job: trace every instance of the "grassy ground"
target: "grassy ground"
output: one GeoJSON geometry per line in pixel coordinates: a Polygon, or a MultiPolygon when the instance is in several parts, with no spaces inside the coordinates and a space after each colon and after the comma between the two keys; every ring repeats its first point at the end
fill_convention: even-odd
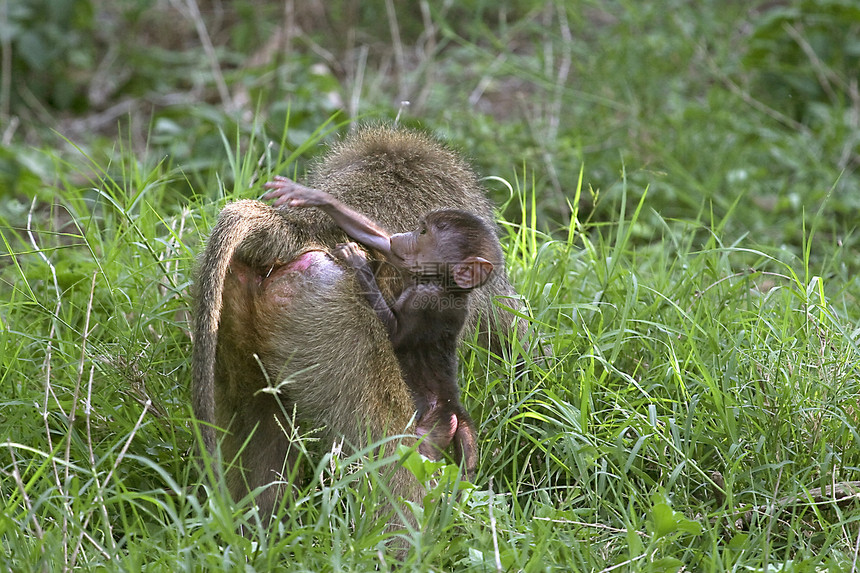
{"type": "MultiPolygon", "coordinates": [[[[327,455],[274,532],[263,533],[249,499],[234,505],[219,490],[198,496],[189,454],[194,442],[189,409],[189,281],[194,256],[224,202],[257,195],[270,174],[301,172],[337,124],[349,118],[391,118],[400,99],[413,102],[403,121],[433,129],[471,157],[499,206],[510,273],[533,315],[533,338],[552,343],[550,358],[517,369],[518,354],[495,359],[471,343],[462,350],[463,399],[480,426],[481,463],[475,485],[453,502],[443,482],[416,511],[421,529],[402,533],[406,567],[418,570],[745,571],[860,571],[860,501],[844,498],[860,478],[860,287],[858,269],[860,99],[857,95],[856,9],[844,2],[818,0],[759,6],[738,2],[542,2],[417,4],[414,9],[381,2],[344,16],[302,20],[303,32],[292,39],[295,57],[241,68],[230,63],[261,51],[247,37],[249,27],[266,39],[283,16],[281,5],[240,14],[217,32],[213,14],[185,15],[197,47],[196,22],[207,23],[219,51],[215,68],[202,48],[187,58],[114,40],[113,47],[138,63],[122,96],[136,99],[119,123],[102,109],[53,111],[24,99],[4,125],[0,175],[0,486],[2,558],[6,569],[251,570],[390,570],[396,563],[379,549],[388,534],[370,509],[381,496],[375,461],[327,455]],[[155,69],[175,103],[137,109],[155,100],[155,69]],[[347,112],[327,122],[339,99],[347,112]],[[229,91],[219,96],[219,73],[229,91]],[[229,109],[244,100],[243,115],[229,109]]],[[[128,27],[161,24],[170,18],[150,6],[128,27]]]]}

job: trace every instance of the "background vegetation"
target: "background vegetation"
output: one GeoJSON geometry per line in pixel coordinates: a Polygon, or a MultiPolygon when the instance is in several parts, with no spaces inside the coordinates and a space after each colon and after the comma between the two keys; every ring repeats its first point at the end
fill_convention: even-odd
{"type": "Polygon", "coordinates": [[[475,488],[453,503],[441,485],[418,512],[422,530],[403,533],[406,566],[421,570],[847,571],[859,569],[860,286],[856,280],[860,202],[860,5],[850,0],[721,1],[535,0],[433,2],[134,0],[0,0],[0,362],[0,535],[4,568],[20,571],[50,569],[390,569],[394,561],[378,550],[387,535],[364,507],[380,494],[373,463],[327,456],[275,532],[263,534],[249,500],[233,505],[218,490],[198,497],[190,459],[188,291],[193,257],[224,201],[260,195],[260,183],[274,173],[298,173],[351,121],[390,121],[407,100],[399,121],[433,131],[471,158],[500,208],[511,275],[534,315],[534,336],[552,343],[551,358],[518,371],[516,354],[494,359],[472,344],[462,353],[464,401],[480,423],[482,461],[475,488]]]}

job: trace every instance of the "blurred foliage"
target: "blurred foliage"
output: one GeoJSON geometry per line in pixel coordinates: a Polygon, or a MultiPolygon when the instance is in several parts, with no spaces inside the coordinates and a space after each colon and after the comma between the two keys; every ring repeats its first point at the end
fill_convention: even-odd
{"type": "Polygon", "coordinates": [[[845,99],[847,83],[860,77],[860,4],[850,0],[804,0],[797,3],[777,7],[766,12],[756,23],[750,36],[749,47],[742,60],[744,68],[754,76],[754,96],[806,124],[818,125],[830,117],[821,117],[821,110],[815,111],[819,104],[839,106],[851,103],[845,99]]]}
{"type": "Polygon", "coordinates": [[[11,103],[13,110],[23,99],[34,100],[57,109],[82,112],[87,110],[86,97],[87,81],[95,66],[98,43],[94,8],[91,0],[3,0],[2,37],[4,51],[11,50],[11,74],[15,79],[11,103]]]}
{"type": "MultiPolygon", "coordinates": [[[[436,131],[470,156],[481,173],[501,176],[536,192],[535,214],[544,230],[565,229],[570,218],[572,190],[584,163],[586,178],[580,208],[596,220],[608,220],[618,213],[622,187],[628,183],[632,199],[648,188],[648,211],[640,219],[634,238],[645,244],[662,234],[663,221],[727,220],[728,238],[750,233],[763,243],[785,245],[799,253],[803,242],[802,219],[821,211],[820,236],[831,242],[853,244],[860,199],[860,103],[856,83],[860,53],[860,6],[848,0],[794,0],[779,2],[669,1],[649,4],[631,0],[560,2],[537,0],[393,3],[346,0],[301,2],[130,0],[6,0],[2,36],[14,79],[3,110],[5,148],[0,155],[0,196],[37,194],[39,181],[51,176],[52,162],[34,157],[32,147],[57,147],[65,160],[79,161],[80,151],[102,164],[121,149],[134,149],[142,161],[180,170],[175,183],[179,198],[201,193],[214,198],[233,186],[229,152],[249,150],[266,162],[276,153],[294,157],[299,177],[315,154],[316,129],[333,116],[338,121],[392,119],[403,100],[411,102],[401,121],[436,131]]],[[[505,187],[487,183],[499,204],[510,196],[505,187]]]]}

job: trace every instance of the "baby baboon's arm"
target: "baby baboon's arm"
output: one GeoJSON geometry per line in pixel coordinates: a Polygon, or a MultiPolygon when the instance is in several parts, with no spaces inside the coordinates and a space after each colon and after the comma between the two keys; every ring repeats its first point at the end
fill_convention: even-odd
{"type": "Polygon", "coordinates": [[[391,251],[390,235],[373,221],[339,201],[327,193],[301,185],[283,176],[275,176],[273,181],[266,183],[265,188],[270,190],[262,198],[266,200],[275,199],[273,206],[278,207],[285,204],[291,207],[317,207],[330,216],[340,228],[352,238],[365,246],[376,249],[389,256],[391,251]]]}
{"type": "Polygon", "coordinates": [[[338,245],[333,252],[334,256],[348,264],[356,273],[356,277],[361,291],[387,330],[390,338],[396,333],[398,323],[397,318],[384,298],[376,282],[372,269],[368,263],[366,257],[356,243],[344,243],[338,245]]]}

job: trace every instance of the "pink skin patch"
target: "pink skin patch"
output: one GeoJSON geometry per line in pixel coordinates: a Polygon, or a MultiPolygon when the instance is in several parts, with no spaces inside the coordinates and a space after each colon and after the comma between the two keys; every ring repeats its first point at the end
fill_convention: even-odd
{"type": "Polygon", "coordinates": [[[321,251],[308,251],[303,253],[282,268],[281,271],[287,271],[304,272],[310,268],[316,263],[323,263],[331,260],[327,254],[321,251]]]}
{"type": "Polygon", "coordinates": [[[344,271],[329,254],[320,250],[313,250],[304,252],[288,263],[274,270],[263,279],[262,289],[266,296],[271,297],[278,303],[287,304],[298,294],[305,289],[316,291],[330,287],[343,277],[344,271]]]}

